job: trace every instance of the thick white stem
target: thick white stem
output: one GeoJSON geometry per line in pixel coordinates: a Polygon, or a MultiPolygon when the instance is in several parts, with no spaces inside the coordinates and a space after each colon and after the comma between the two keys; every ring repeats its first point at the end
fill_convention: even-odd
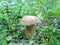
{"type": "Polygon", "coordinates": [[[25,32],[31,39],[34,39],[35,34],[36,36],[36,31],[34,27],[34,25],[30,25],[32,26],[27,26],[25,32]]]}

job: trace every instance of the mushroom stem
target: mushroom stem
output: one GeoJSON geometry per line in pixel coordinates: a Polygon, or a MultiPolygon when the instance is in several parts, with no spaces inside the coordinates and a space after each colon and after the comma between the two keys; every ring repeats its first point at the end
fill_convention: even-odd
{"type": "Polygon", "coordinates": [[[32,26],[26,26],[26,28],[25,33],[32,39],[34,39],[35,34],[36,36],[36,31],[34,25],[30,25],[32,26]]]}

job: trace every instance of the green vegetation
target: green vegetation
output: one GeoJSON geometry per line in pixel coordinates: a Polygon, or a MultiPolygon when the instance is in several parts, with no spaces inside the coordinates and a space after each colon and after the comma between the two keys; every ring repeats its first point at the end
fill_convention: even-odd
{"type": "Polygon", "coordinates": [[[20,20],[23,16],[28,15],[34,15],[38,17],[39,17],[39,18],[42,22],[42,24],[37,26],[36,29],[37,35],[36,35],[34,40],[32,40],[34,43],[44,45],[60,45],[60,0],[0,0],[0,45],[8,45],[10,43],[20,43],[25,41],[26,42],[30,41],[31,40],[27,38],[24,32],[24,28],[26,27],[20,24],[20,20]]]}

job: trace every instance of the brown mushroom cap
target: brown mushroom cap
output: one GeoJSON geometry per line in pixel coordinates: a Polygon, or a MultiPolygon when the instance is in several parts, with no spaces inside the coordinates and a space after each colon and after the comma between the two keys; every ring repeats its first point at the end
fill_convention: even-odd
{"type": "Polygon", "coordinates": [[[33,25],[38,23],[42,23],[41,22],[38,17],[34,16],[23,16],[21,20],[21,24],[24,25],[33,25]]]}

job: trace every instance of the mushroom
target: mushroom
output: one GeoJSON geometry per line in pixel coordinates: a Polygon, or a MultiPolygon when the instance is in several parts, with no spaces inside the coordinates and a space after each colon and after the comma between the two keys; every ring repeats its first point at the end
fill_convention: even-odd
{"type": "Polygon", "coordinates": [[[34,36],[36,36],[36,31],[34,26],[36,25],[34,24],[38,24],[41,23],[41,19],[40,21],[39,18],[35,16],[23,16],[21,20],[21,24],[24,25],[26,25],[25,32],[31,39],[34,39],[34,36]]]}

